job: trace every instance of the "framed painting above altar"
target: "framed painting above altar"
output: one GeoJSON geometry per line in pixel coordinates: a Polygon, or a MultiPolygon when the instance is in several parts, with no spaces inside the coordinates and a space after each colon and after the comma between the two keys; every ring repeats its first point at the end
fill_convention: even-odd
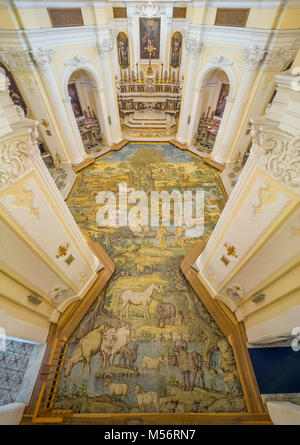
{"type": "Polygon", "coordinates": [[[147,49],[149,39],[155,49],[155,50],[152,54],[151,58],[156,60],[160,58],[160,36],[161,18],[152,18],[150,19],[141,17],[139,18],[140,30],[140,59],[148,59],[149,55],[147,49]]]}

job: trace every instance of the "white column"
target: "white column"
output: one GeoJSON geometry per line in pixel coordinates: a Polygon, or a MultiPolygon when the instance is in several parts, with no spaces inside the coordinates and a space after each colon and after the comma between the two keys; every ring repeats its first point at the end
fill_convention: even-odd
{"type": "Polygon", "coordinates": [[[139,30],[138,26],[139,26],[138,18],[136,14],[135,7],[128,5],[127,8],[127,12],[128,34],[129,44],[130,58],[130,62],[131,70],[135,70],[133,71],[136,72],[136,65],[139,61],[138,47],[139,45],[138,41],[139,35],[139,30]]]}
{"type": "MultiPolygon", "coordinates": [[[[244,125],[239,139],[236,144],[233,151],[230,155],[230,160],[236,159],[239,153],[243,156],[247,150],[250,140],[250,134],[246,134],[247,127],[250,119],[254,117],[262,115],[268,100],[275,86],[275,80],[274,78],[270,80],[269,76],[264,75],[261,80],[259,88],[247,115],[244,119],[244,125]]],[[[260,70],[264,72],[282,72],[295,54],[295,50],[279,49],[267,50],[265,57],[260,70]]]]}
{"type": "Polygon", "coordinates": [[[202,113],[203,113],[202,106],[203,99],[205,91],[205,89],[201,88],[200,92],[198,89],[194,89],[194,96],[198,97],[198,99],[193,101],[191,116],[191,123],[189,126],[187,138],[187,144],[189,145],[194,141],[197,134],[199,121],[202,113]]]}
{"type": "MultiPolygon", "coordinates": [[[[264,56],[265,51],[256,47],[254,48],[244,50],[245,60],[245,66],[240,86],[226,126],[225,131],[221,128],[219,129],[218,136],[213,149],[211,156],[213,160],[220,164],[225,164],[228,160],[228,155],[231,149],[233,141],[236,135],[236,132],[241,122],[241,117],[242,117],[245,105],[249,97],[258,72],[259,66],[264,56]]],[[[225,116],[225,109],[224,114],[225,116]]]]}
{"type": "Polygon", "coordinates": [[[77,165],[83,162],[85,158],[85,154],[83,153],[81,139],[75,137],[73,129],[69,121],[63,104],[52,68],[51,63],[53,51],[49,50],[40,49],[33,52],[32,55],[35,63],[38,68],[40,76],[44,85],[47,95],[49,101],[58,126],[65,143],[69,151],[70,158],[73,165],[77,165]]]}
{"type": "Polygon", "coordinates": [[[41,88],[43,89],[41,82],[37,75],[35,66],[28,50],[17,50],[10,48],[0,53],[1,58],[9,68],[22,92],[26,103],[36,119],[39,120],[39,131],[54,161],[58,153],[60,160],[64,163],[69,163],[69,154],[60,135],[57,131],[52,118],[49,114],[41,94],[41,88]]]}
{"type": "Polygon", "coordinates": [[[293,323],[299,310],[299,299],[297,295],[299,258],[300,188],[299,135],[300,111],[300,92],[292,89],[293,76],[285,73],[276,76],[277,89],[280,99],[272,103],[269,114],[252,120],[252,146],[249,158],[203,251],[195,263],[199,278],[205,285],[213,298],[217,298],[224,302],[235,313],[238,320],[244,322],[249,341],[253,340],[260,342],[283,334],[282,330],[294,327],[293,323]]]}
{"type": "MultiPolygon", "coordinates": [[[[73,110],[70,97],[66,97],[68,98],[63,98],[62,101],[65,105],[67,113],[68,118],[73,130],[73,134],[76,142],[77,148],[77,149],[80,153],[83,160],[87,158],[87,154],[86,154],[82,139],[76,120],[73,110]]],[[[72,161],[73,165],[77,165],[73,162],[72,161]]]]}
{"type": "MultiPolygon", "coordinates": [[[[1,239],[0,260],[1,268],[6,274],[40,297],[42,309],[45,305],[53,307],[50,320],[56,322],[58,316],[70,303],[83,297],[97,277],[97,271],[102,267],[97,257],[92,253],[41,158],[36,141],[36,122],[28,119],[20,119],[17,123],[11,119],[7,121],[6,130],[0,140],[0,225],[1,239]]],[[[5,104],[10,101],[7,89],[5,104]]],[[[2,86],[0,73],[0,91],[3,91],[2,86]]]]}
{"type": "Polygon", "coordinates": [[[112,68],[112,60],[111,60],[113,48],[113,38],[106,38],[101,41],[97,43],[98,50],[101,62],[101,69],[103,74],[102,79],[103,77],[104,88],[107,100],[108,118],[107,116],[111,131],[111,139],[113,144],[119,143],[122,139],[119,112],[116,94],[116,90],[114,78],[114,74],[112,68]]]}
{"type": "Polygon", "coordinates": [[[135,73],[136,71],[136,65],[137,61],[135,56],[134,41],[135,41],[133,31],[133,18],[131,17],[127,19],[128,27],[128,45],[130,61],[130,66],[131,72],[133,69],[135,73]]]}
{"type": "Polygon", "coordinates": [[[185,75],[183,91],[183,95],[178,129],[176,138],[178,142],[183,144],[187,142],[187,140],[189,129],[189,123],[191,120],[191,105],[193,101],[194,87],[197,71],[197,64],[198,64],[201,47],[201,43],[193,38],[187,38],[185,41],[185,46],[189,56],[187,70],[185,70],[185,75]]]}
{"type": "Polygon", "coordinates": [[[162,27],[164,30],[163,24],[165,24],[165,30],[164,34],[163,39],[161,39],[163,46],[161,49],[160,59],[162,63],[163,62],[166,69],[169,69],[170,63],[170,44],[171,40],[172,22],[173,22],[172,15],[172,9],[174,8],[168,8],[168,16],[162,18],[162,27]]]}

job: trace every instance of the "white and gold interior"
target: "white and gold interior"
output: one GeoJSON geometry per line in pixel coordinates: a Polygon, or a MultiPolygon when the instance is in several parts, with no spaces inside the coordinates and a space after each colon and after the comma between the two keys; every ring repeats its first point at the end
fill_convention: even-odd
{"type": "MultiPolygon", "coordinates": [[[[112,1],[0,0],[0,139],[0,326],[9,337],[46,344],[50,326],[75,302],[84,300],[104,266],[81,233],[64,202],[76,179],[75,171],[93,162],[96,157],[115,149],[125,141],[169,141],[202,157],[221,171],[221,179],[229,199],[206,246],[194,264],[200,282],[205,286],[211,298],[222,302],[244,326],[249,344],[267,344],[289,337],[295,327],[300,325],[300,209],[300,82],[300,4],[298,0],[206,1],[160,1],[161,26],[159,59],[151,60],[154,86],[145,87],[140,74],[146,78],[150,60],[140,58],[139,20],[142,1],[112,1]],[[166,104],[158,110],[169,123],[162,128],[149,125],[135,126],[134,116],[129,119],[119,106],[122,101],[131,101],[133,114],[139,110],[137,103],[146,104],[144,110],[152,114],[156,103],[166,104]],[[47,8],[80,8],[82,21],[79,25],[54,27],[47,8]],[[215,18],[221,8],[233,11],[240,8],[249,10],[242,25],[218,25],[215,18]],[[26,117],[16,110],[8,95],[8,83],[3,67],[11,74],[28,108],[26,117]],[[179,32],[183,38],[179,64],[174,70],[170,65],[172,35],[179,32]],[[128,65],[122,68],[118,54],[117,35],[122,32],[128,37],[128,65]],[[65,168],[69,176],[68,192],[62,196],[55,183],[57,167],[65,168]],[[37,143],[38,136],[54,167],[50,173],[41,158],[37,143]],[[75,85],[81,109],[76,117],[69,92],[70,85],[75,85]],[[174,8],[187,8],[178,19],[174,8]],[[39,303],[30,302],[28,295],[34,295],[39,303]],[[134,124],[127,127],[128,119],[134,124]]],[[[285,414],[278,406],[275,419],[284,422],[285,414]]]]}

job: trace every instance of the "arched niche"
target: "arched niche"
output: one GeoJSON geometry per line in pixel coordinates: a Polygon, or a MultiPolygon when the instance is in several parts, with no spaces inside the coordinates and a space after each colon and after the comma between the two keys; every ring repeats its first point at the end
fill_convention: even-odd
{"type": "MultiPolygon", "coordinates": [[[[70,121],[74,132],[78,140],[79,145],[82,152],[85,157],[90,155],[96,157],[98,153],[92,153],[89,149],[86,150],[80,127],[82,119],[77,118],[93,119],[98,120],[102,142],[99,144],[99,148],[101,143],[110,145],[111,143],[111,135],[109,127],[108,116],[103,86],[100,76],[95,68],[86,57],[77,55],[64,62],[64,69],[62,77],[62,87],[63,101],[65,102],[70,121]],[[88,85],[90,92],[85,99],[80,88],[75,87],[79,102],[78,113],[75,112],[74,99],[70,93],[70,84],[76,83],[76,73],[87,79],[88,85]]],[[[91,140],[94,139],[95,133],[91,132],[91,140]]],[[[100,135],[97,129],[96,134],[100,135]]]]}
{"type": "Polygon", "coordinates": [[[130,64],[129,53],[129,44],[127,35],[123,32],[119,32],[117,36],[117,42],[118,62],[121,70],[122,69],[126,69],[128,68],[130,64]]]}
{"type": "MultiPolygon", "coordinates": [[[[34,118],[30,109],[25,100],[19,87],[18,86],[17,82],[14,77],[13,74],[3,61],[0,60],[0,71],[2,71],[4,75],[8,78],[9,82],[9,94],[13,102],[17,107],[19,113],[25,117],[30,118],[30,119],[34,118]]],[[[48,168],[52,168],[54,165],[54,160],[51,155],[49,150],[42,137],[39,130],[38,135],[38,145],[43,159],[45,163],[48,168]]]]}
{"type": "Polygon", "coordinates": [[[175,31],[177,32],[174,32],[171,39],[170,50],[170,65],[171,67],[176,69],[180,67],[181,63],[182,55],[182,45],[183,39],[182,35],[179,31],[175,31]]]}
{"type": "MultiPolygon", "coordinates": [[[[219,125],[217,134],[213,145],[216,145],[221,134],[225,127],[230,114],[230,110],[236,93],[236,76],[234,70],[234,62],[229,58],[222,55],[217,55],[209,58],[204,64],[197,77],[196,85],[194,91],[194,96],[188,136],[188,143],[190,144],[195,141],[198,133],[199,122],[203,114],[203,96],[205,95],[206,83],[210,76],[214,76],[214,73],[223,73],[225,81],[223,83],[228,85],[228,89],[225,93],[226,101],[224,108],[221,112],[221,121],[219,125]]],[[[215,92],[214,102],[209,111],[208,118],[210,118],[212,113],[216,110],[220,93],[224,95],[224,89],[221,93],[221,82],[219,82],[218,87],[215,92]]]]}

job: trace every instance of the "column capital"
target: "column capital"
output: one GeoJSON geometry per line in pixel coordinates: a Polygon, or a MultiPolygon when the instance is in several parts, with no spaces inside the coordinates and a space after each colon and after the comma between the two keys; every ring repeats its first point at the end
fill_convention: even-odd
{"type": "Polygon", "coordinates": [[[32,72],[35,68],[30,51],[21,49],[21,50],[13,48],[9,48],[0,52],[0,57],[2,60],[8,67],[12,72],[32,72]]]}
{"type": "Polygon", "coordinates": [[[266,54],[263,67],[263,71],[283,71],[287,66],[294,56],[296,51],[294,50],[290,50],[284,49],[280,48],[282,49],[269,50],[266,51],[266,54]]]}
{"type": "Polygon", "coordinates": [[[0,162],[1,166],[0,173],[0,190],[7,188],[9,186],[18,180],[20,176],[30,169],[33,165],[34,160],[39,157],[39,152],[36,141],[38,133],[37,132],[34,121],[31,127],[24,128],[24,133],[15,135],[13,133],[6,136],[2,139],[0,146],[0,162]]]}
{"type": "Polygon", "coordinates": [[[244,58],[245,60],[245,65],[246,69],[254,69],[254,70],[258,69],[262,61],[266,54],[266,50],[263,49],[256,46],[253,46],[255,47],[243,49],[244,58]]]}
{"type": "Polygon", "coordinates": [[[43,71],[50,70],[52,65],[52,61],[54,50],[50,49],[40,48],[39,49],[32,51],[32,57],[36,66],[38,67],[38,69],[43,71]]]}
{"type": "Polygon", "coordinates": [[[253,122],[251,133],[253,144],[251,151],[251,155],[257,159],[259,167],[271,176],[276,180],[284,184],[298,194],[300,194],[300,138],[291,136],[272,125],[265,125],[263,118],[256,118],[253,122]]]}
{"type": "Polygon", "coordinates": [[[190,57],[197,58],[200,54],[202,46],[202,42],[192,37],[188,37],[184,39],[186,51],[190,57]]]}
{"type": "Polygon", "coordinates": [[[101,58],[106,59],[110,57],[113,51],[114,42],[114,38],[112,35],[107,38],[105,38],[97,42],[97,47],[100,57],[103,57],[101,58]]]}

